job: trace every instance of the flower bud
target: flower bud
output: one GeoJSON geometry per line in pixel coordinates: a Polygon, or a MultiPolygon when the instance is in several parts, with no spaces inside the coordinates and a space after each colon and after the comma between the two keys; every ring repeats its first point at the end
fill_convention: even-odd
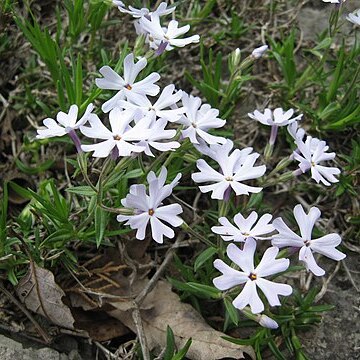
{"type": "Polygon", "coordinates": [[[264,45],[260,47],[254,49],[251,55],[254,59],[259,59],[268,49],[268,45],[264,45]]]}
{"type": "Polygon", "coordinates": [[[262,326],[266,328],[273,329],[277,329],[279,326],[277,322],[266,315],[263,314],[259,316],[258,323],[262,326]]]}

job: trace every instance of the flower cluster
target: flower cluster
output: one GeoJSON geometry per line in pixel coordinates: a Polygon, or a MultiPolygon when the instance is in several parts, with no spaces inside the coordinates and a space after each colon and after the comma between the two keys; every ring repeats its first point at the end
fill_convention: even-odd
{"type": "MultiPolygon", "coordinates": [[[[88,105],[83,115],[79,118],[79,108],[75,105],[71,106],[68,113],[59,112],[55,119],[47,118],[43,122],[46,128],[38,130],[37,139],[69,135],[74,142],[78,152],[92,152],[93,157],[101,158],[136,157],[141,153],[154,157],[154,152],[175,151],[183,140],[193,144],[201,155],[208,157],[208,162],[201,158],[196,161],[197,172],[192,173],[191,177],[203,193],[211,192],[211,198],[228,201],[233,191],[237,196],[261,192],[263,187],[253,186],[252,181],[263,176],[266,170],[266,165],[255,165],[260,155],[250,147],[238,149],[230,139],[211,134],[211,130],[223,127],[227,121],[219,117],[219,110],[202,103],[201,99],[176,88],[174,84],[169,84],[161,89],[157,83],[161,76],[155,71],[144,77],[140,75],[149,61],[144,57],[136,58],[131,52],[124,59],[121,74],[106,65],[99,69],[101,76],[94,81],[100,89],[117,92],[100,107],[109,119],[109,127],[95,114],[93,104],[88,105]],[[87,140],[82,144],[77,133],[78,129],[85,138],[97,140],[91,143],[87,140]]],[[[233,241],[225,252],[234,265],[229,265],[222,259],[214,260],[214,267],[222,273],[212,281],[219,290],[229,290],[241,284],[244,289],[234,298],[233,305],[242,310],[249,306],[253,314],[259,314],[266,308],[257,291],[261,291],[271,306],[280,306],[279,296],[289,296],[292,292],[291,286],[267,279],[289,269],[290,260],[279,256],[279,248],[289,247],[292,253],[299,252],[299,260],[317,277],[326,273],[317,263],[313,254],[317,253],[338,261],[346,256],[335,248],[342,242],[338,234],[332,233],[316,239],[312,238],[313,227],[321,214],[319,208],[311,207],[307,215],[301,205],[296,205],[293,212],[300,229],[300,236],[291,230],[280,217],[272,221],[273,216],[268,213],[259,216],[254,210],[246,217],[239,213],[234,216],[233,223],[224,215],[218,219],[220,226],[213,226],[212,231],[227,242],[233,241]],[[271,241],[271,246],[267,248],[258,264],[254,260],[258,241],[271,241]]],[[[171,182],[166,184],[168,173],[164,165],[158,175],[149,169],[145,172],[149,189],[143,184],[132,184],[128,193],[121,201],[123,207],[116,219],[136,231],[137,240],[144,240],[150,226],[152,239],[161,244],[165,237],[171,239],[176,235],[172,227],[180,227],[184,223],[180,215],[183,211],[179,203],[166,203],[182,176],[178,173],[171,182]]],[[[298,122],[303,115],[295,115],[294,109],[284,110],[280,108],[272,109],[266,108],[263,113],[257,110],[248,114],[250,118],[272,128],[269,145],[265,150],[265,161],[271,153],[280,127],[286,127],[297,147],[290,158],[299,161],[299,168],[302,173],[310,171],[314,180],[327,186],[338,181],[336,177],[340,172],[338,168],[324,166],[322,162],[335,159],[335,153],[328,153],[326,142],[307,135],[298,122]]],[[[161,18],[174,12],[175,6],[169,7],[164,1],[153,11],[143,8],[126,7],[122,1],[112,0],[120,11],[134,16],[136,30],[157,54],[200,41],[197,34],[186,38],[179,38],[190,30],[190,25],[179,27],[177,20],[172,20],[165,26],[161,22],[161,18]]],[[[257,321],[264,326],[276,329],[277,323],[263,314],[256,317],[257,321]]],[[[264,45],[254,50],[248,58],[248,63],[260,58],[268,47],[264,45]]],[[[240,62],[240,50],[236,49],[233,58],[233,64],[240,62]]]]}
{"type": "MultiPolygon", "coordinates": [[[[298,121],[302,119],[302,114],[293,117],[294,110],[292,109],[285,111],[281,108],[277,108],[273,111],[267,107],[262,114],[258,109],[247,115],[251,118],[265,125],[271,126],[271,133],[269,143],[271,148],[274,144],[276,139],[278,128],[287,126],[288,132],[292,136],[297,147],[292,156],[295,160],[299,161],[299,169],[303,174],[309,170],[311,171],[311,176],[317,183],[321,182],[328,187],[332,183],[338,182],[338,179],[334,175],[340,174],[340,169],[333,167],[327,167],[320,163],[324,161],[333,160],[335,157],[335,153],[326,153],[329,148],[326,144],[326,142],[306,135],[304,130],[299,127],[298,121]],[[303,139],[306,136],[305,142],[303,139]]],[[[295,172],[294,175],[299,175],[299,172],[295,172]]]]}
{"type": "Polygon", "coordinates": [[[285,271],[289,266],[289,260],[282,258],[276,259],[279,252],[279,248],[286,247],[299,250],[299,260],[303,262],[308,270],[318,277],[326,273],[315,261],[313,253],[318,253],[338,261],[345,258],[345,254],[335,248],[342,242],[340,236],[334,233],[323,236],[317,239],[312,239],[312,233],[315,222],[319,219],[321,214],[318,208],[312,207],[307,215],[300,204],[294,207],[294,215],[300,229],[301,237],[292,231],[281,218],[277,218],[270,224],[272,217],[269,213],[261,216],[257,224],[258,214],[253,211],[246,219],[239,213],[235,215],[234,220],[236,226],[232,225],[228,219],[223,217],[218,220],[222,226],[216,226],[212,228],[213,233],[220,234],[224,241],[245,242],[243,251],[234,244],[227,245],[227,254],[229,259],[243,270],[243,273],[235,269],[218,259],[214,261],[214,266],[223,274],[213,280],[215,286],[220,290],[227,290],[241,284],[245,284],[243,289],[233,302],[235,308],[243,309],[249,304],[253,313],[258,313],[264,310],[264,306],[257,292],[258,286],[272,306],[280,305],[278,295],[289,295],[292,291],[290,286],[273,282],[262,278],[285,271]],[[254,266],[254,257],[256,246],[256,240],[270,240],[273,246],[267,249],[257,267],[254,266]]]}

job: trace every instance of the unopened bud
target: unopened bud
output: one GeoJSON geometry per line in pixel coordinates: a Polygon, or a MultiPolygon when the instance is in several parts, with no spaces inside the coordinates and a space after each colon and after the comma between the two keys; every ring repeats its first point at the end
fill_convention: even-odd
{"type": "Polygon", "coordinates": [[[253,50],[252,54],[251,55],[254,59],[258,59],[263,56],[263,55],[268,49],[268,45],[264,45],[262,46],[257,48],[253,50]]]}

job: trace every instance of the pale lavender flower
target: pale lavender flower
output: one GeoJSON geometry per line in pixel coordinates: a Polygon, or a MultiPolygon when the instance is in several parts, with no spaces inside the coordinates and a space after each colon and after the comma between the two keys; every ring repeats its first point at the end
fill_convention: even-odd
{"type": "Polygon", "coordinates": [[[299,125],[297,121],[293,122],[287,126],[287,129],[289,133],[293,138],[295,140],[303,140],[303,139],[305,135],[305,130],[299,127],[299,125]]]}
{"type": "Polygon", "coordinates": [[[346,19],[356,25],[360,25],[360,9],[358,9],[353,12],[354,13],[349,13],[346,17],[346,19]]]}
{"type": "Polygon", "coordinates": [[[85,124],[90,118],[96,117],[96,115],[92,113],[93,109],[93,105],[89,104],[83,116],[78,120],[78,105],[71,105],[68,114],[61,111],[58,113],[55,120],[51,118],[46,118],[43,123],[47,129],[38,129],[36,139],[52,138],[51,137],[63,136],[85,124]]]}
{"type": "Polygon", "coordinates": [[[252,119],[260,122],[265,125],[271,126],[271,133],[269,143],[270,146],[273,146],[275,142],[278,130],[278,127],[286,126],[292,123],[301,119],[303,115],[301,114],[295,117],[291,117],[294,115],[294,110],[292,109],[285,111],[281,108],[277,108],[273,110],[266,108],[263,113],[257,110],[252,113],[248,113],[248,116],[252,119]]]}
{"type": "Polygon", "coordinates": [[[177,47],[183,47],[191,43],[198,43],[200,39],[199,35],[194,35],[187,38],[178,38],[190,30],[190,25],[186,25],[182,27],[178,27],[178,23],[175,19],[170,21],[167,27],[162,27],[160,22],[160,18],[154,13],[149,20],[147,17],[141,17],[140,22],[143,29],[149,34],[148,39],[150,43],[150,47],[156,50],[161,46],[163,46],[163,51],[169,51],[177,47]]]}
{"type": "Polygon", "coordinates": [[[117,6],[118,6],[119,11],[123,13],[127,13],[129,14],[135,18],[140,18],[143,16],[148,16],[150,17],[154,14],[159,17],[170,14],[176,9],[176,6],[174,6],[168,7],[166,2],[164,2],[160,3],[158,7],[152,12],[147,8],[145,8],[137,9],[129,5],[128,10],[125,5],[122,1],[117,0],[113,0],[113,4],[117,6]]]}
{"type": "Polygon", "coordinates": [[[102,109],[104,112],[108,112],[117,106],[117,101],[122,100],[125,98],[129,99],[134,94],[156,96],[160,90],[160,86],[153,84],[160,79],[160,75],[155,72],[152,73],[142,80],[136,82],[136,79],[139,73],[146,67],[147,63],[146,58],[141,58],[135,65],[134,60],[134,55],[131,53],[126,56],[124,60],[124,77],[122,77],[108,66],[103,66],[99,71],[103,77],[95,80],[97,86],[102,89],[117,90],[117,94],[103,104],[102,109]]]}
{"type": "Polygon", "coordinates": [[[273,221],[273,224],[275,228],[279,233],[273,236],[272,244],[279,247],[292,247],[299,248],[299,259],[305,263],[306,268],[317,276],[321,276],[325,274],[325,272],[316,262],[312,253],[318,253],[337,261],[344,259],[346,255],[335,248],[337,246],[341,243],[341,237],[335,233],[328,234],[317,239],[312,239],[312,233],[315,222],[320,218],[321,214],[320,210],[314,206],[310,209],[308,214],[305,213],[303,207],[299,204],[294,207],[294,215],[300,230],[301,236],[298,235],[291,230],[284,222],[282,218],[278,218],[273,221]]]}
{"type": "Polygon", "coordinates": [[[189,138],[193,144],[199,144],[199,139],[203,139],[207,144],[214,144],[218,143],[223,144],[227,141],[222,137],[212,135],[208,133],[208,130],[223,127],[227,121],[218,118],[219,110],[213,108],[208,104],[202,104],[200,97],[195,97],[184,92],[182,93],[182,103],[186,112],[177,122],[187,127],[182,132],[183,138],[189,138]]]}
{"type": "Polygon", "coordinates": [[[162,167],[159,177],[156,177],[155,172],[150,172],[147,178],[149,186],[149,194],[147,194],[145,185],[131,185],[129,194],[121,202],[124,207],[134,210],[134,215],[118,215],[116,219],[120,222],[126,221],[125,225],[129,225],[133,229],[137,229],[136,238],[142,240],[145,238],[146,230],[149,223],[151,228],[152,238],[158,243],[163,243],[163,237],[174,238],[174,231],[168,226],[164,222],[169,224],[174,227],[180,226],[184,221],[178,216],[182,211],[182,207],[178,204],[163,205],[163,201],[171,195],[174,187],[178,184],[181,174],[177,174],[175,178],[170,184],[166,185],[167,171],[165,167],[162,167]]]}
{"type": "Polygon", "coordinates": [[[281,305],[278,296],[282,295],[286,296],[292,294],[292,289],[290,285],[272,282],[264,278],[284,271],[289,267],[289,259],[275,259],[279,251],[278,247],[271,247],[266,250],[258,266],[255,269],[254,262],[254,256],[256,248],[256,242],[253,238],[248,238],[244,245],[244,249],[240,250],[234,243],[227,246],[227,254],[231,261],[235,263],[242,271],[235,270],[220,259],[214,261],[214,267],[223,274],[213,280],[215,287],[222,291],[230,289],[241,284],[245,284],[243,289],[233,302],[234,308],[243,309],[249,304],[252,313],[257,314],[264,310],[264,305],[257,292],[257,287],[259,287],[272,307],[281,305]]]}
{"type": "Polygon", "coordinates": [[[320,164],[321,162],[334,159],[336,155],[334,152],[330,153],[326,153],[329,148],[326,144],[326,142],[310,136],[307,136],[305,142],[300,139],[296,140],[295,142],[298,148],[293,154],[295,159],[300,162],[299,167],[304,174],[307,170],[311,170],[311,177],[318,183],[322,182],[324,185],[328,186],[334,183],[339,181],[334,175],[340,174],[340,169],[333,167],[328,167],[320,164]]]}
{"type": "Polygon", "coordinates": [[[232,140],[227,140],[226,144],[222,145],[211,145],[208,152],[218,163],[220,167],[220,171],[216,171],[207,163],[202,159],[197,160],[197,166],[200,172],[192,174],[192,179],[197,183],[210,182],[214,184],[199,186],[200,190],[205,193],[212,191],[212,199],[224,199],[224,195],[227,190],[231,188],[235,191],[236,195],[253,193],[257,193],[261,191],[262,187],[254,187],[241,183],[244,181],[261,177],[265,173],[266,169],[265,165],[257,166],[253,166],[260,154],[256,153],[250,154],[252,148],[246,148],[242,150],[236,149],[229,155],[233,147],[232,140]]]}
{"type": "Polygon", "coordinates": [[[94,151],[93,156],[96,157],[107,157],[115,148],[118,153],[118,156],[129,156],[135,153],[143,152],[146,148],[135,143],[147,139],[151,133],[151,129],[149,129],[151,122],[151,118],[144,118],[136,123],[133,127],[129,125],[133,120],[133,113],[114,108],[110,113],[109,116],[111,131],[105,127],[98,117],[89,119],[90,127],[84,126],[80,126],[80,131],[86,136],[90,138],[106,140],[95,144],[81,146],[82,150],[86,152],[94,151]]]}
{"type": "Polygon", "coordinates": [[[222,239],[226,241],[245,242],[247,238],[251,237],[257,240],[267,240],[272,239],[268,237],[264,237],[264,235],[268,235],[274,231],[274,227],[270,222],[273,216],[269,214],[262,215],[258,221],[258,215],[254,210],[246,219],[239,213],[235,215],[234,220],[235,226],[225,217],[219,218],[219,223],[223,226],[215,226],[210,229],[215,233],[221,235],[222,239]]]}

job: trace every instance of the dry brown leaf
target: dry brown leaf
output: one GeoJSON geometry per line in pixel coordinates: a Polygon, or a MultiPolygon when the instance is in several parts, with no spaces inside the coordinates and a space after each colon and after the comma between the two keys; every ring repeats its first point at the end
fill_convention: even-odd
{"type": "Polygon", "coordinates": [[[101,342],[106,341],[129,334],[130,330],[123,325],[119,320],[114,318],[110,316],[106,313],[102,311],[84,311],[80,309],[73,309],[73,313],[76,320],[75,325],[76,329],[85,331],[91,339],[97,341],[101,342]]]}
{"type": "MultiPolygon", "coordinates": [[[[159,281],[157,285],[145,300],[141,308],[141,318],[143,322],[145,335],[150,349],[157,347],[165,348],[166,344],[166,333],[168,324],[172,328],[178,348],[183,347],[188,339],[192,337],[192,343],[186,356],[190,359],[195,360],[213,360],[226,358],[239,359],[243,359],[245,353],[255,360],[254,350],[249,346],[242,346],[231,343],[221,338],[224,334],[211,328],[191,305],[182,303],[178,295],[171,291],[171,286],[167,283],[163,281],[159,281]]],[[[117,309],[107,312],[112,316],[118,319],[133,331],[136,332],[136,328],[132,317],[131,310],[123,312],[124,306],[123,302],[118,306],[114,301],[111,304],[117,309]]]]}
{"type": "Polygon", "coordinates": [[[62,302],[62,297],[66,295],[63,290],[55,283],[54,276],[51,271],[38,266],[34,263],[31,263],[29,270],[16,287],[15,289],[18,296],[28,309],[44,316],[53,323],[65,328],[74,329],[74,319],[69,308],[62,302]]]}

